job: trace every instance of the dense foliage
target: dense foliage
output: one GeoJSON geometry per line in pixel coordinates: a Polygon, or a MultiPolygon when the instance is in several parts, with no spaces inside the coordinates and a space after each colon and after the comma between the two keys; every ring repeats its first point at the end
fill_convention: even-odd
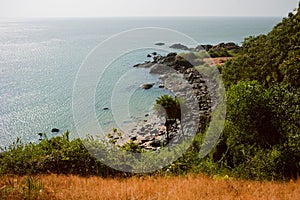
{"type": "Polygon", "coordinates": [[[300,171],[300,148],[299,144],[300,140],[299,129],[300,116],[299,103],[299,97],[295,94],[289,91],[285,85],[274,85],[268,88],[264,88],[258,81],[241,81],[236,85],[232,85],[227,92],[227,107],[228,109],[226,122],[222,138],[216,153],[223,156],[222,162],[232,169],[244,169],[239,176],[245,176],[248,178],[255,178],[259,177],[267,179],[270,178],[278,178],[283,179],[297,176],[300,171]]]}
{"type": "Polygon", "coordinates": [[[217,147],[213,157],[222,159],[222,164],[235,171],[241,169],[239,176],[250,178],[278,178],[282,179],[300,176],[300,109],[299,100],[300,90],[299,86],[300,74],[300,8],[298,8],[298,12],[295,14],[290,13],[288,17],[283,19],[270,33],[256,37],[250,37],[245,40],[239,54],[233,59],[227,62],[222,70],[222,73],[227,90],[227,115],[225,127],[221,141],[217,147]]]}
{"type": "Polygon", "coordinates": [[[245,39],[241,51],[236,58],[226,64],[223,75],[226,85],[235,84],[240,81],[247,80],[258,80],[262,85],[267,86],[277,83],[283,83],[292,86],[299,87],[300,72],[299,74],[300,66],[300,20],[299,7],[298,12],[295,14],[290,13],[288,18],[284,18],[282,22],[276,25],[271,32],[266,35],[260,35],[257,37],[250,37],[245,39]]]}
{"type": "Polygon", "coordinates": [[[14,174],[18,175],[47,173],[70,174],[83,175],[81,176],[91,175],[112,176],[122,174],[106,166],[96,159],[88,152],[81,139],[69,140],[69,131],[60,136],[49,139],[45,136],[40,143],[35,143],[23,144],[21,140],[18,139],[1,154],[0,159],[0,174],[14,174]]]}

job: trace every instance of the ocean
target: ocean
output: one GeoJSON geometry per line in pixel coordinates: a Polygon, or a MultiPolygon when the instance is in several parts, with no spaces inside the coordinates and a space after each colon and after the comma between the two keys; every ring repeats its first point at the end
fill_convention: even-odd
{"type": "MultiPolygon", "coordinates": [[[[132,29],[147,27],[157,27],[175,30],[185,34],[194,39],[200,44],[216,44],[222,42],[234,42],[241,45],[245,37],[268,33],[282,19],[277,17],[166,17],[162,18],[156,17],[143,18],[97,18],[53,19],[41,19],[0,22],[0,147],[8,146],[18,137],[25,142],[37,142],[39,138],[38,133],[46,133],[50,138],[69,129],[73,138],[86,133],[80,133],[76,131],[73,115],[72,95],[76,76],[83,62],[92,50],[99,44],[115,34],[132,29]],[[52,128],[60,128],[60,133],[51,133],[52,128]]],[[[155,51],[163,53],[159,50],[151,49],[143,49],[138,51],[134,51],[122,56],[111,63],[110,70],[106,71],[105,78],[99,80],[95,95],[95,111],[98,122],[104,127],[102,131],[107,132],[116,126],[114,118],[118,119],[123,127],[143,119],[144,115],[151,112],[155,99],[162,94],[169,93],[166,90],[156,87],[146,91],[139,88],[140,81],[147,83],[156,81],[157,77],[149,74],[145,69],[132,69],[132,65],[152,59],[145,57],[155,51]],[[121,86],[121,90],[112,93],[117,82],[121,86]],[[123,96],[130,99],[124,100],[123,96]],[[131,70],[130,74],[125,72],[131,70]]],[[[120,47],[125,44],[119,43],[120,47]]]]}

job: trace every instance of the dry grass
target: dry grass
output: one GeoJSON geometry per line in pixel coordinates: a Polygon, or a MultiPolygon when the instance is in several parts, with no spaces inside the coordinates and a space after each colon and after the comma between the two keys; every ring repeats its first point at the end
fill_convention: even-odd
{"type": "MultiPolygon", "coordinates": [[[[92,177],[86,178],[75,176],[51,175],[42,175],[37,178],[43,183],[43,189],[37,191],[36,199],[89,199],[87,200],[100,199],[157,199],[172,200],[181,199],[241,199],[245,200],[250,199],[300,199],[300,180],[296,181],[291,181],[286,183],[280,182],[265,182],[245,181],[212,179],[202,175],[181,177],[137,177],[125,179],[105,179],[97,177],[92,177]]],[[[24,177],[10,177],[4,176],[0,181],[0,199],[19,199],[24,198],[24,184],[22,189],[22,180],[24,182],[24,177]],[[9,186],[11,188],[9,193],[8,190],[9,186]],[[6,190],[6,196],[3,194],[6,190]],[[12,186],[10,182],[15,185],[12,186]]]]}

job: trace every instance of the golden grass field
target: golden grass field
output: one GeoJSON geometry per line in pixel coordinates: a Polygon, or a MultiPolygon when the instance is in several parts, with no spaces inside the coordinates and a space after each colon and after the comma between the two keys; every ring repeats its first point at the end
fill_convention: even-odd
{"type": "Polygon", "coordinates": [[[0,199],[29,199],[30,194],[30,199],[82,199],[93,200],[104,199],[102,200],[121,199],[139,200],[143,199],[182,200],[187,199],[191,200],[198,199],[239,199],[243,200],[254,199],[256,200],[261,199],[267,200],[268,199],[294,199],[292,200],[300,199],[300,180],[287,182],[267,182],[250,181],[227,179],[213,179],[203,175],[190,175],[182,177],[136,177],[124,179],[105,179],[98,177],[90,177],[88,178],[76,176],[52,175],[41,175],[34,178],[31,188],[31,193],[28,194],[28,177],[7,176],[1,177],[0,184],[0,199]],[[36,185],[42,184],[41,189],[36,185]]]}

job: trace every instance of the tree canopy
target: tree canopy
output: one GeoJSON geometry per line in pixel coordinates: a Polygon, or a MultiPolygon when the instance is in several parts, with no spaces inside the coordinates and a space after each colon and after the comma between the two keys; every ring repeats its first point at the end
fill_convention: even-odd
{"type": "Polygon", "coordinates": [[[258,80],[263,86],[268,86],[275,83],[281,83],[293,86],[299,87],[300,73],[300,9],[299,7],[296,14],[291,13],[272,29],[273,30],[266,35],[260,35],[256,37],[251,36],[245,39],[240,52],[236,58],[226,63],[226,64],[223,70],[223,75],[224,81],[227,87],[231,84],[234,84],[243,80],[258,80]]]}

